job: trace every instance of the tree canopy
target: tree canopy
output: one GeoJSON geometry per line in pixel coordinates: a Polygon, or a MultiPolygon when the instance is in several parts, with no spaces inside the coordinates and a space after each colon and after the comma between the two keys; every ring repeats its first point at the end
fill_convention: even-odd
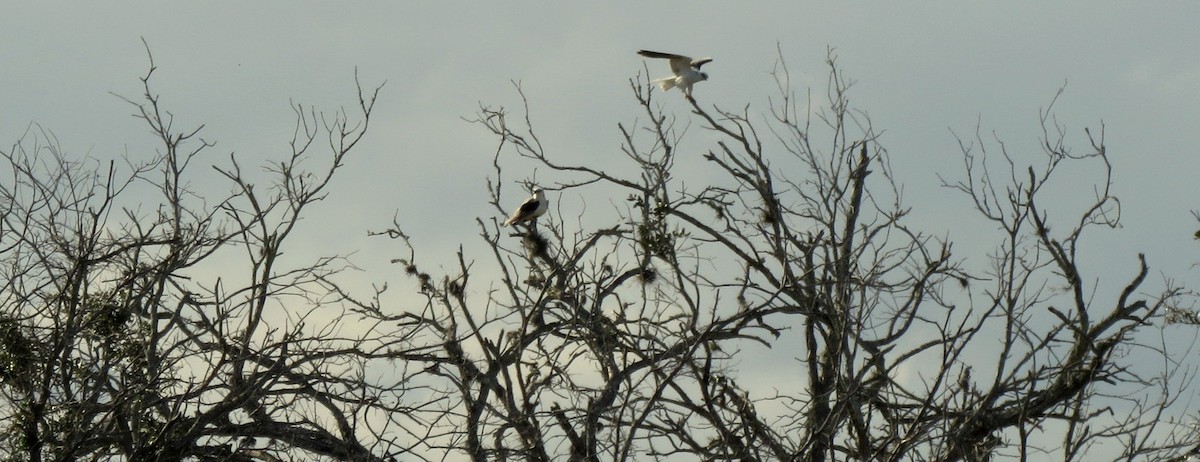
{"type": "Polygon", "coordinates": [[[393,244],[392,260],[405,276],[367,275],[370,280],[391,280],[366,294],[347,288],[363,278],[342,255],[282,260],[307,211],[318,202],[337,203],[337,175],[368,131],[380,88],[359,85],[353,110],[326,114],[296,103],[296,128],[289,155],[266,164],[264,181],[233,157],[216,158],[200,127],[179,128],[153,88],[154,64],[143,77],[144,95],[127,100],[160,144],[157,158],[99,162],[64,153],[51,132],[36,126],[1,154],[8,173],[0,186],[0,429],[5,460],[788,460],[987,460],[999,457],[1075,460],[1182,460],[1200,449],[1200,431],[1189,415],[1193,367],[1186,359],[1195,330],[1168,330],[1167,325],[1196,319],[1185,288],[1152,283],[1149,261],[1139,256],[1122,269],[1088,267],[1080,261],[1092,251],[1085,236],[1114,230],[1121,216],[1102,126],[1086,130],[1083,154],[1071,149],[1049,106],[1043,113],[1040,157],[1032,162],[983,137],[960,138],[962,167],[943,175],[947,201],[962,201],[997,233],[956,247],[946,231],[913,222],[880,130],[849,99],[853,84],[830,54],[827,85],[799,98],[781,59],[770,107],[726,110],[692,99],[669,101],[642,75],[629,82],[640,117],[615,127],[621,150],[608,159],[578,164],[541,141],[532,123],[535,107],[481,107],[473,122],[496,139],[486,197],[497,213],[474,220],[485,253],[421,248],[400,218],[365,232],[393,244]],[[501,228],[501,220],[537,185],[553,203],[549,212],[534,222],[501,228]],[[1103,172],[1067,205],[1048,193],[1079,168],[1103,172]],[[214,171],[230,188],[224,197],[201,197],[190,185],[194,174],[214,171]],[[512,173],[516,165],[538,167],[538,177],[512,173]],[[1120,287],[1111,297],[1098,289],[1101,283],[1120,287]],[[578,197],[579,209],[553,205],[578,197]]]}

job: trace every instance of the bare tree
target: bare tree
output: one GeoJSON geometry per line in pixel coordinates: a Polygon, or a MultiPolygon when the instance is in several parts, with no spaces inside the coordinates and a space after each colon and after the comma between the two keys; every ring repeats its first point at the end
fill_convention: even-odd
{"type": "Polygon", "coordinates": [[[296,128],[290,151],[281,162],[267,166],[267,184],[254,187],[257,176],[244,173],[233,155],[213,172],[233,187],[225,198],[199,197],[191,187],[208,169],[213,144],[200,138],[203,127],[180,130],[151,87],[153,60],[140,98],[126,100],[159,141],[158,155],[148,160],[130,160],[128,165],[72,160],[50,132],[34,125],[3,157],[11,173],[0,186],[4,232],[0,236],[2,312],[0,316],[0,424],[5,434],[0,451],[9,460],[308,460],[317,456],[346,460],[383,460],[378,444],[362,438],[368,409],[401,412],[379,396],[402,388],[389,383],[386,388],[363,381],[361,363],[398,354],[393,347],[400,339],[383,332],[343,333],[338,322],[305,323],[331,307],[319,301],[330,291],[323,279],[348,265],[337,256],[299,264],[279,258],[305,209],[324,198],[332,177],[366,132],[378,90],[359,89],[356,114],[326,114],[295,104],[296,128]],[[315,171],[303,170],[300,164],[325,166],[315,171]]]}
{"type": "Polygon", "coordinates": [[[1175,367],[1183,356],[1154,344],[1155,323],[1183,292],[1174,286],[1146,295],[1147,262],[1139,256],[1115,298],[1097,296],[1101,273],[1078,264],[1084,234],[1116,226],[1119,214],[1102,132],[1089,134],[1086,154],[1072,154],[1061,128],[1043,115],[1043,165],[1024,167],[997,142],[963,143],[964,179],[945,182],[1002,233],[989,256],[952,253],[952,243],[920,230],[910,222],[885,151],[869,118],[849,105],[850,84],[831,55],[825,101],[797,101],[785,66],[776,70],[780,92],[767,117],[691,104],[691,115],[714,141],[708,150],[678,152],[682,134],[642,80],[631,85],[647,121],[620,128],[625,158],[637,173],[622,176],[606,165],[570,165],[552,154],[532,129],[529,113],[484,107],[476,120],[498,138],[491,189],[498,215],[526,191],[502,196],[505,164],[521,159],[541,168],[542,189],[628,199],[608,221],[560,213],[514,235],[483,219],[477,223],[501,275],[472,298],[465,283],[477,278],[460,252],[458,273],[436,280],[405,259],[411,273],[418,276],[447,358],[436,369],[455,385],[443,390],[454,417],[445,424],[472,460],[504,459],[635,460],[987,460],[995,456],[1081,460],[1179,457],[1197,444],[1197,430],[1185,418],[1192,369],[1175,367]],[[1073,213],[1048,211],[1044,190],[1071,164],[1088,164],[1103,171],[1092,201],[1073,213]],[[739,364],[763,361],[744,352],[756,344],[781,351],[771,361],[782,376],[764,388],[739,364]],[[703,162],[717,179],[698,184],[679,172],[703,162]]]}
{"type": "Polygon", "coordinates": [[[1073,153],[1048,108],[1042,120],[1044,161],[1032,168],[994,139],[962,138],[963,172],[943,183],[998,231],[987,255],[957,254],[949,239],[912,223],[882,140],[866,114],[849,106],[850,83],[830,55],[828,85],[821,99],[797,99],[785,66],[777,67],[778,94],[765,115],[706,107],[690,99],[689,115],[671,116],[643,78],[630,83],[645,120],[618,126],[624,163],[571,164],[542,144],[532,127],[530,109],[481,108],[476,122],[496,136],[490,199],[500,217],[527,191],[509,192],[513,183],[545,187],[557,201],[575,193],[591,209],[573,215],[560,207],[532,224],[503,229],[495,217],[476,221],[489,254],[472,256],[461,247],[450,264],[418,252],[398,221],[375,235],[394,240],[401,250],[394,260],[412,280],[412,292],[351,293],[350,262],[338,256],[298,262],[284,256],[305,211],[325,198],[335,175],[366,132],[379,89],[359,89],[356,114],[324,114],[297,104],[293,148],[262,175],[242,168],[236,157],[208,161],[214,145],[200,138],[203,127],[179,130],[150,85],[155,66],[142,78],[146,94],[128,101],[158,140],[159,156],[122,165],[72,161],[48,131],[35,126],[3,155],[13,174],[0,185],[0,301],[0,452],[9,460],[541,460],[986,460],[993,457],[1184,460],[1200,440],[1186,416],[1192,370],[1178,351],[1168,351],[1159,322],[1187,311],[1182,288],[1167,285],[1150,293],[1146,259],[1131,261],[1124,280],[1111,282],[1113,270],[1084,268],[1084,235],[1115,226],[1120,216],[1102,131],[1089,133],[1084,155],[1073,153]],[[1071,212],[1045,194],[1071,168],[1100,171],[1092,200],[1071,212]],[[192,186],[204,173],[224,182],[231,192],[214,200],[192,186]],[[537,166],[541,178],[510,177],[507,172],[521,164],[537,166]],[[687,136],[678,123],[705,128],[687,136]],[[1099,285],[1120,285],[1111,298],[1099,285]]]}

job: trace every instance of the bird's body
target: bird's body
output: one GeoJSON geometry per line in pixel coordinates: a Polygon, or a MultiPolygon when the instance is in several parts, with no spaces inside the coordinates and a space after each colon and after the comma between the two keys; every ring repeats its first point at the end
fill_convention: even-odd
{"type": "Polygon", "coordinates": [[[546,199],[542,189],[534,187],[533,191],[533,195],[527,199],[503,222],[502,226],[508,226],[512,224],[535,220],[546,212],[548,208],[548,200],[546,199]]]}
{"type": "Polygon", "coordinates": [[[658,84],[663,91],[667,91],[675,87],[679,87],[686,97],[691,98],[692,87],[696,82],[707,80],[708,74],[700,71],[702,65],[713,60],[708,57],[694,59],[690,57],[681,55],[645,50],[640,50],[638,54],[645,57],[668,59],[673,76],[654,80],[653,83],[658,84]]]}

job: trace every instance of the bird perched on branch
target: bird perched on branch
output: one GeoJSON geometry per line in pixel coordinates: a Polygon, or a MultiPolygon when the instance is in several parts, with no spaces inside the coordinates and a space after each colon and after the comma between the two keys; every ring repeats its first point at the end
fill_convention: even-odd
{"type": "Polygon", "coordinates": [[[508,226],[512,224],[535,220],[546,212],[548,208],[548,201],[540,187],[533,188],[533,195],[527,199],[503,222],[502,226],[508,226]]]}
{"type": "Polygon", "coordinates": [[[675,87],[679,87],[687,98],[692,98],[692,84],[709,79],[707,73],[699,71],[703,64],[710,62],[713,58],[707,57],[695,59],[687,56],[646,50],[641,50],[637,53],[643,57],[668,59],[673,76],[654,80],[653,83],[658,84],[663,91],[667,91],[675,87]]]}

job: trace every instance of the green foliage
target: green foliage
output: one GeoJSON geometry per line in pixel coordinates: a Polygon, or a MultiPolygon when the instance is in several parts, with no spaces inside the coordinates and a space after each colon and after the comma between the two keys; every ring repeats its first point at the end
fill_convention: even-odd
{"type": "Polygon", "coordinates": [[[674,264],[677,248],[677,240],[689,237],[687,233],[682,227],[671,231],[667,218],[671,211],[670,207],[661,201],[655,200],[650,205],[640,198],[630,197],[636,207],[643,209],[643,214],[644,221],[636,225],[638,242],[647,255],[657,257],[674,264]]]}
{"type": "Polygon", "coordinates": [[[28,385],[34,370],[37,346],[34,340],[24,332],[18,321],[8,316],[6,316],[0,320],[0,381],[6,386],[12,386],[18,389],[25,389],[28,385]]]}

